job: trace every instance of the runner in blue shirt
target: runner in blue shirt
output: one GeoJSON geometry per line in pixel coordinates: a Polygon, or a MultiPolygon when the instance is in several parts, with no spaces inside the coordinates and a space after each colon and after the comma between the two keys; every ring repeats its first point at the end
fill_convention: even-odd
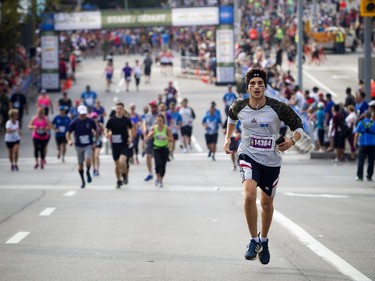
{"type": "Polygon", "coordinates": [[[218,131],[222,124],[221,118],[215,113],[215,106],[211,105],[209,111],[203,119],[201,124],[205,127],[206,131],[205,137],[206,141],[207,147],[209,150],[208,157],[212,157],[212,160],[215,161],[216,146],[218,138],[218,131]]]}
{"type": "Polygon", "coordinates": [[[179,132],[181,128],[182,124],[182,117],[180,113],[176,110],[176,104],[175,102],[171,102],[169,105],[169,109],[167,112],[171,117],[173,121],[171,127],[171,132],[173,136],[174,141],[172,143],[170,149],[170,155],[173,159],[173,153],[175,149],[175,144],[177,140],[178,142],[179,136],[179,132]]]}
{"type": "Polygon", "coordinates": [[[85,106],[87,106],[90,110],[93,106],[94,107],[97,96],[96,92],[92,91],[89,85],[86,86],[86,91],[82,92],[81,96],[81,100],[85,106]]]}
{"type": "Polygon", "coordinates": [[[228,115],[229,109],[231,105],[237,98],[236,94],[232,91],[232,85],[228,85],[228,92],[223,96],[223,100],[225,107],[225,113],[227,117],[228,115]]]}
{"type": "Polygon", "coordinates": [[[127,63],[126,61],[125,66],[122,70],[125,81],[126,89],[127,93],[129,90],[129,86],[131,79],[132,72],[132,68],[130,67],[128,61],[127,63]]]}
{"type": "Polygon", "coordinates": [[[60,114],[55,116],[52,122],[53,128],[55,132],[55,137],[58,153],[57,157],[59,160],[61,156],[62,162],[65,162],[66,147],[67,141],[65,136],[69,125],[71,121],[69,117],[66,114],[66,107],[64,106],[60,106],[60,114]]]}

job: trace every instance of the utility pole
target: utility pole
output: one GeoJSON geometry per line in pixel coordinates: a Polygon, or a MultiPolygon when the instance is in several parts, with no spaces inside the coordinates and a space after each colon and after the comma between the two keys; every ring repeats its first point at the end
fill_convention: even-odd
{"type": "Polygon", "coordinates": [[[302,16],[303,18],[302,7],[302,1],[304,0],[298,0],[298,34],[297,51],[297,55],[298,63],[297,61],[298,71],[298,84],[301,90],[303,87],[302,66],[302,54],[303,36],[303,23],[302,16]]]}
{"type": "Polygon", "coordinates": [[[364,87],[366,95],[366,99],[369,100],[371,99],[371,59],[372,61],[371,54],[371,35],[372,31],[371,29],[372,25],[372,21],[371,17],[364,17],[365,28],[364,41],[364,87]]]}
{"type": "Polygon", "coordinates": [[[77,0],[76,12],[77,10],[78,12],[81,11],[82,4],[82,0],[77,0]]]}
{"type": "Polygon", "coordinates": [[[360,14],[364,19],[364,69],[363,67],[364,75],[364,86],[367,100],[371,100],[371,59],[372,61],[371,54],[371,46],[372,24],[372,19],[375,15],[375,0],[360,0],[360,14]]]}

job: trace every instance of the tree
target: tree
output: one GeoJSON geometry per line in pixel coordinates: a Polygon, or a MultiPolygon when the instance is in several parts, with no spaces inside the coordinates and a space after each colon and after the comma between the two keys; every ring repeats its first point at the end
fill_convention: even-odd
{"type": "Polygon", "coordinates": [[[19,26],[20,16],[18,12],[18,1],[10,0],[2,0],[1,11],[0,34],[0,49],[2,53],[2,60],[8,60],[9,58],[14,59],[14,50],[18,41],[20,33],[19,30],[19,26]]]}

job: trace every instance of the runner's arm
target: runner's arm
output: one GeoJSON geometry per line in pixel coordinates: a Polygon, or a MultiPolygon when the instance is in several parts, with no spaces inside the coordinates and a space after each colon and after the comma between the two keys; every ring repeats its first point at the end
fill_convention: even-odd
{"type": "Polygon", "coordinates": [[[231,141],[231,136],[232,136],[234,132],[236,127],[236,123],[228,117],[227,127],[225,139],[223,148],[226,154],[230,154],[233,153],[229,148],[231,141]]]}

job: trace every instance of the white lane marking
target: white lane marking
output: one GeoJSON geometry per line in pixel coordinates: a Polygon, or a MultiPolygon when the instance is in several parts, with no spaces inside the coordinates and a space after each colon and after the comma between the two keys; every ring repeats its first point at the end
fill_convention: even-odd
{"type": "Polygon", "coordinates": [[[291,220],[276,210],[274,214],[274,219],[281,225],[287,229],[290,233],[296,236],[298,240],[308,247],[311,250],[326,261],[333,265],[338,271],[355,281],[371,281],[371,279],[364,275],[343,259],[327,248],[322,244],[316,240],[309,234],[303,229],[291,220]]]}
{"type": "Polygon", "coordinates": [[[352,78],[348,75],[332,75],[332,78],[335,79],[347,79],[352,78]]]}
{"type": "Polygon", "coordinates": [[[76,191],[70,191],[66,193],[65,192],[64,196],[69,197],[70,196],[74,196],[76,193],[76,191]]]}
{"type": "Polygon", "coordinates": [[[30,234],[30,232],[19,232],[16,234],[5,243],[8,244],[16,244],[23,240],[24,238],[30,234]]]}
{"type": "Polygon", "coordinates": [[[42,213],[41,211],[40,216],[49,216],[57,209],[55,208],[46,208],[42,213]]]}
{"type": "Polygon", "coordinates": [[[202,148],[199,144],[194,135],[192,135],[191,138],[191,140],[194,146],[198,152],[203,152],[203,149],[202,148]]]}
{"type": "Polygon", "coordinates": [[[334,198],[332,199],[341,198],[348,198],[350,197],[346,195],[342,195],[324,194],[310,194],[300,193],[286,192],[288,193],[284,193],[284,195],[296,197],[306,197],[323,198],[334,198]]]}
{"type": "Polygon", "coordinates": [[[333,95],[331,96],[337,97],[337,94],[331,89],[326,86],[316,78],[309,73],[305,70],[303,70],[303,74],[304,74],[311,80],[319,87],[322,89],[323,89],[327,92],[331,93],[333,95]]]}

